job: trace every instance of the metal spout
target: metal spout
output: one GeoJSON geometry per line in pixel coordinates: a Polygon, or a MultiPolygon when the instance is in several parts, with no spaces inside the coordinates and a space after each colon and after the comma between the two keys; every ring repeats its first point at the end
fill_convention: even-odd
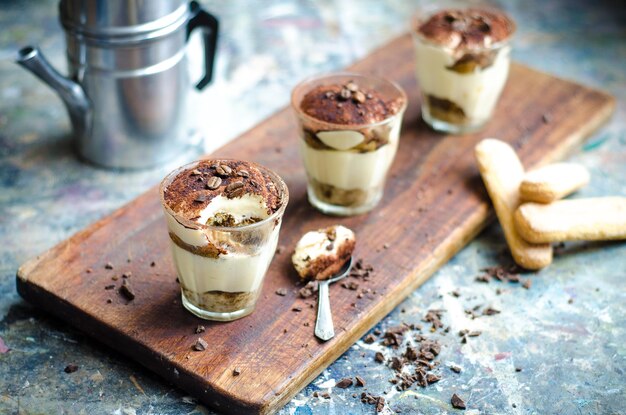
{"type": "Polygon", "coordinates": [[[74,132],[77,137],[82,137],[86,135],[90,127],[91,119],[90,103],[84,91],[80,85],[57,72],[44,57],[37,47],[27,46],[18,51],[16,62],[17,63],[27,69],[56,91],[66,106],[74,132]]]}

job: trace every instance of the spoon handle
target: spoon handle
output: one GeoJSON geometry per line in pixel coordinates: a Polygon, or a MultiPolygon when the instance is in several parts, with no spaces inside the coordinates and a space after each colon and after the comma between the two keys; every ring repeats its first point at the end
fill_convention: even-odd
{"type": "Polygon", "coordinates": [[[320,281],[318,291],[318,306],[315,330],[315,334],[320,340],[326,341],[334,337],[334,330],[330,305],[329,294],[329,281],[320,281]]]}

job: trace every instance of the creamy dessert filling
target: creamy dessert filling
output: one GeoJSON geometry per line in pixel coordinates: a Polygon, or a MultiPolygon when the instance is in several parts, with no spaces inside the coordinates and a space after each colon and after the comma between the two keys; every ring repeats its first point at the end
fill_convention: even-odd
{"type": "Polygon", "coordinates": [[[404,97],[386,99],[375,90],[360,87],[354,80],[343,84],[318,85],[303,96],[299,109],[307,116],[302,122],[301,152],[309,180],[310,188],[320,200],[333,205],[346,206],[357,206],[371,201],[378,196],[383,185],[388,170],[394,157],[398,144],[401,116],[405,103],[404,97]]]}
{"type": "Polygon", "coordinates": [[[433,118],[453,124],[462,124],[478,125],[484,123],[491,115],[508,76],[510,57],[510,47],[507,43],[515,29],[514,22],[503,13],[489,10],[473,9],[449,9],[438,12],[416,26],[416,67],[417,77],[424,95],[424,108],[427,114],[433,118]]]}
{"type": "Polygon", "coordinates": [[[251,163],[231,160],[213,161],[201,161],[192,168],[180,172],[163,190],[163,198],[167,208],[166,215],[176,269],[185,299],[197,307],[215,312],[231,312],[254,306],[263,279],[277,246],[280,220],[265,224],[259,224],[280,209],[283,197],[272,177],[251,163]]]}
{"type": "Polygon", "coordinates": [[[337,273],[350,258],[355,248],[355,236],[352,230],[340,225],[335,225],[327,228],[308,232],[298,241],[292,256],[292,263],[301,278],[307,280],[322,280],[331,278],[337,273]]]}

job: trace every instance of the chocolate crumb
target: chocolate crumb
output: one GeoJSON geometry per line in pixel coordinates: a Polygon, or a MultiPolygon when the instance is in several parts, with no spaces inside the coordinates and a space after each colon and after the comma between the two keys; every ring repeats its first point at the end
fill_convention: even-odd
{"type": "Polygon", "coordinates": [[[376,341],[376,337],[372,334],[371,333],[364,337],[363,341],[367,344],[371,344],[375,342],[376,341]]]}
{"type": "Polygon", "coordinates": [[[198,338],[192,347],[194,351],[204,351],[208,347],[208,343],[203,339],[202,338],[198,338]]]}
{"type": "Polygon", "coordinates": [[[122,274],[122,278],[128,279],[126,278],[131,278],[132,274],[131,272],[125,272],[122,274]]]}
{"type": "Polygon", "coordinates": [[[551,116],[548,114],[543,114],[542,117],[542,122],[545,124],[549,124],[551,121],[551,116]]]}
{"type": "Polygon", "coordinates": [[[324,392],[320,394],[321,397],[325,399],[330,399],[331,397],[329,393],[328,392],[324,392]]]}
{"type": "Polygon", "coordinates": [[[114,284],[110,284],[110,285],[105,286],[105,290],[110,290],[115,288],[115,285],[114,284]]]}
{"type": "Polygon", "coordinates": [[[345,389],[353,385],[353,380],[350,378],[342,378],[337,384],[336,382],[336,387],[340,388],[345,389]]]}
{"type": "Polygon", "coordinates": [[[111,304],[112,302],[112,300],[113,299],[109,298],[106,300],[107,304],[111,304]]]}
{"type": "Polygon", "coordinates": [[[195,333],[198,334],[206,331],[205,327],[203,325],[198,325],[195,330],[195,333]]]}
{"type": "Polygon", "coordinates": [[[113,268],[113,267],[112,263],[109,262],[103,267],[108,270],[112,270],[113,268]]]}
{"type": "Polygon", "coordinates": [[[486,316],[490,316],[501,313],[500,312],[500,310],[495,309],[491,307],[487,307],[489,308],[484,309],[482,313],[482,314],[486,316]]]}
{"type": "Polygon", "coordinates": [[[150,264],[151,267],[155,267],[156,265],[155,261],[152,261],[150,264]]]}
{"type": "Polygon", "coordinates": [[[521,372],[523,369],[520,367],[515,367],[515,372],[521,372]]]}
{"type": "Polygon", "coordinates": [[[280,288],[276,290],[275,293],[276,294],[280,296],[286,296],[287,292],[287,289],[284,288],[280,288]]]}
{"type": "Polygon", "coordinates": [[[384,363],[385,361],[385,359],[384,355],[380,352],[376,352],[375,357],[375,361],[379,363],[384,363]]]}
{"type": "Polygon", "coordinates": [[[312,281],[309,281],[305,286],[301,288],[298,292],[300,298],[308,298],[312,296],[316,293],[318,288],[316,282],[312,281]]]}
{"type": "Polygon", "coordinates": [[[239,376],[241,374],[241,370],[238,368],[234,368],[232,373],[234,377],[235,376],[239,376]]]}
{"type": "Polygon", "coordinates": [[[122,285],[119,289],[120,294],[124,296],[127,300],[131,301],[135,299],[135,294],[127,280],[125,279],[122,284],[122,285]]]}
{"type": "Polygon", "coordinates": [[[568,304],[572,304],[574,301],[574,299],[573,298],[569,298],[568,300],[568,304]]]}
{"type": "Polygon", "coordinates": [[[451,398],[451,403],[454,408],[459,409],[466,409],[466,405],[464,400],[461,398],[455,393],[454,393],[451,398]]]}
{"type": "Polygon", "coordinates": [[[93,272],[92,268],[87,268],[85,272],[89,274],[93,272]]]}
{"type": "Polygon", "coordinates": [[[355,376],[356,384],[356,386],[363,387],[367,384],[366,383],[365,380],[361,377],[359,376],[355,376]]]}
{"type": "Polygon", "coordinates": [[[527,279],[522,283],[522,287],[526,289],[530,289],[532,284],[532,280],[528,279],[527,279]]]}
{"type": "Polygon", "coordinates": [[[69,374],[72,373],[76,372],[79,368],[77,365],[70,363],[72,364],[68,364],[64,369],[64,372],[69,374]]]}
{"type": "Polygon", "coordinates": [[[461,367],[460,367],[456,365],[451,365],[450,367],[450,371],[451,370],[456,373],[461,373],[462,370],[461,367]]]}
{"type": "Polygon", "coordinates": [[[293,306],[292,311],[296,312],[300,312],[302,311],[302,307],[296,306],[298,307],[294,307],[293,306]]]}

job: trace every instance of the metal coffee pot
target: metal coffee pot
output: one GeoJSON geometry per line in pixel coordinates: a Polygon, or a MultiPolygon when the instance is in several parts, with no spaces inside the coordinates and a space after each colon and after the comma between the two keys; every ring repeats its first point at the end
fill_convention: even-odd
{"type": "Polygon", "coordinates": [[[59,5],[60,19],[66,35],[69,76],[64,78],[47,62],[37,48],[30,46],[22,48],[18,53],[17,63],[29,70],[55,90],[67,107],[80,155],[91,162],[110,168],[139,169],[157,165],[175,157],[189,148],[192,137],[188,104],[192,87],[186,55],[186,45],[190,35],[195,29],[203,30],[205,74],[195,86],[200,91],[211,81],[218,34],[218,20],[194,2],[188,3],[184,0],[61,0],[59,5]]]}

